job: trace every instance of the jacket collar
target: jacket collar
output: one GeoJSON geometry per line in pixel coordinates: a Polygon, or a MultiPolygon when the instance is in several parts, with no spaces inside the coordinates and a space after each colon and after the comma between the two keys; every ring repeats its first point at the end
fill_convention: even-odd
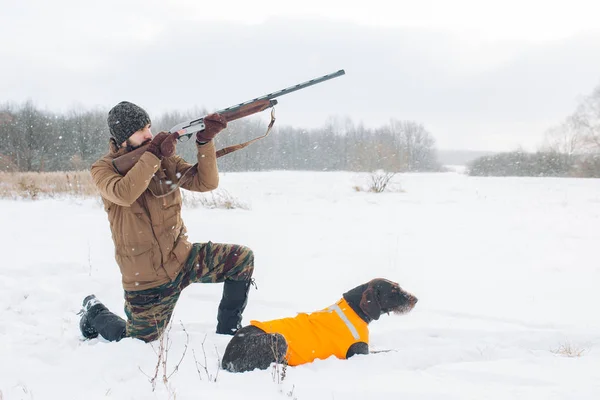
{"type": "Polygon", "coordinates": [[[118,157],[128,152],[127,148],[125,147],[121,147],[116,143],[115,139],[111,137],[109,140],[109,154],[113,157],[118,157]]]}

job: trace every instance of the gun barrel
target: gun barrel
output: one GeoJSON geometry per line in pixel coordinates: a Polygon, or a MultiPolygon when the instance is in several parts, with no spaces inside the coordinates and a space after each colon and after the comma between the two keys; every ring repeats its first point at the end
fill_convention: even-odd
{"type": "MultiPolygon", "coordinates": [[[[277,104],[277,100],[273,100],[277,97],[294,92],[319,83],[332,79],[345,74],[345,70],[341,69],[333,73],[322,76],[275,92],[270,93],[266,95],[217,111],[218,114],[234,115],[238,110],[242,109],[255,102],[262,102],[266,104],[266,101],[270,101],[270,105],[261,108],[260,111],[273,106],[277,104]]],[[[200,130],[204,129],[204,125],[203,118],[198,118],[181,123],[176,125],[170,129],[171,134],[185,128],[187,133],[182,136],[188,136],[200,130]]],[[[252,114],[245,113],[244,115],[239,115],[235,119],[252,114]]]]}
{"type": "Polygon", "coordinates": [[[345,74],[345,71],[343,69],[334,73],[328,74],[321,77],[315,78],[310,80],[287,88],[274,92],[268,94],[224,109],[217,111],[217,113],[221,114],[226,112],[230,112],[252,103],[256,101],[265,100],[270,100],[283,95],[288,94],[293,92],[334,78],[345,74]]]}

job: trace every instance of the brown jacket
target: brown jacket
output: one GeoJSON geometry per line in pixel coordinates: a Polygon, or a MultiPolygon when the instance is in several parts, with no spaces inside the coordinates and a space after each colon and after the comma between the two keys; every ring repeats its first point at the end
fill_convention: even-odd
{"type": "Polygon", "coordinates": [[[156,197],[152,192],[156,194],[169,192],[170,185],[178,183],[180,178],[193,174],[193,179],[185,180],[181,187],[192,191],[205,192],[217,188],[219,180],[215,148],[213,141],[198,147],[198,169],[185,174],[193,166],[177,155],[161,160],[147,151],[126,175],[122,176],[114,170],[111,160],[127,152],[126,148],[120,148],[111,140],[109,153],[92,165],[91,170],[92,178],[102,197],[106,213],[107,212],[115,248],[115,257],[121,271],[124,290],[135,291],[156,287],[174,279],[182,269],[191,249],[191,244],[187,238],[185,226],[181,218],[181,210],[182,202],[180,188],[164,197],[156,197]]]}

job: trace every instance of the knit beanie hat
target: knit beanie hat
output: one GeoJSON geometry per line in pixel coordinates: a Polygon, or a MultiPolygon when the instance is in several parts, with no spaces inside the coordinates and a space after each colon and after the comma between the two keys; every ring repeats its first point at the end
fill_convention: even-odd
{"type": "Polygon", "coordinates": [[[111,136],[115,139],[119,146],[136,132],[144,127],[151,122],[150,118],[146,111],[140,107],[132,103],[123,100],[109,111],[107,120],[111,136]]]}

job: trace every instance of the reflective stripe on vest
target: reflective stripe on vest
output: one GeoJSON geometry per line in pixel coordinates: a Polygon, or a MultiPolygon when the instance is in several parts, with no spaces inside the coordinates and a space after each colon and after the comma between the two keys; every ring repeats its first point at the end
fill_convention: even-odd
{"type": "Polygon", "coordinates": [[[335,304],[329,307],[328,306],[328,310],[333,311],[335,311],[342,320],[346,325],[352,334],[355,340],[358,340],[360,337],[358,331],[341,309],[338,304],[335,304]]]}

